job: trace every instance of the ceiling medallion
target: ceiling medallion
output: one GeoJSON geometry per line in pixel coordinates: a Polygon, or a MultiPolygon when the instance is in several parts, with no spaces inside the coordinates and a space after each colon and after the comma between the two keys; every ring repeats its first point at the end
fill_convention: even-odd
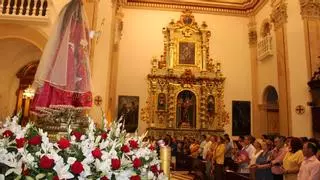
{"type": "Polygon", "coordinates": [[[254,14],[260,7],[268,1],[265,0],[122,0],[123,5],[128,8],[137,8],[137,7],[158,9],[171,10],[181,10],[188,9],[194,12],[216,13],[220,14],[233,15],[242,16],[246,16],[254,14]]]}

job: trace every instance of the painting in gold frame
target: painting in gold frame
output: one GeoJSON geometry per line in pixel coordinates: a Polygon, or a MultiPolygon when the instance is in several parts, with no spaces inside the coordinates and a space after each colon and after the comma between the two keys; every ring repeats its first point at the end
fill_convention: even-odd
{"type": "Polygon", "coordinates": [[[195,43],[193,42],[179,42],[179,64],[195,65],[195,43]]]}

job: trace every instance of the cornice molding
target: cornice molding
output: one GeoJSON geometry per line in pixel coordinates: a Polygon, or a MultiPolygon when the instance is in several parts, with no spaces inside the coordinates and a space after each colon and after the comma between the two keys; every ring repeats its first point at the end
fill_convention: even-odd
{"type": "Polygon", "coordinates": [[[313,18],[320,19],[320,0],[300,0],[300,2],[301,14],[303,18],[313,18]]]}
{"type": "Polygon", "coordinates": [[[269,0],[243,0],[239,2],[235,2],[234,0],[227,0],[216,2],[218,1],[202,0],[197,0],[199,1],[193,0],[117,0],[126,8],[143,8],[148,9],[171,10],[175,10],[179,11],[187,9],[193,12],[209,13],[229,15],[238,16],[249,16],[256,13],[258,9],[264,5],[269,0]]]}

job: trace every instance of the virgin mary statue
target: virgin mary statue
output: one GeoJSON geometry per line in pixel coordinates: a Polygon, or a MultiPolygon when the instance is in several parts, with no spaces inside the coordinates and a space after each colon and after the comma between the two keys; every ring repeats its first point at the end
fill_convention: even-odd
{"type": "Polygon", "coordinates": [[[89,58],[89,33],[86,18],[81,0],[71,0],[62,10],[60,14],[44,50],[36,73],[33,88],[37,89],[33,102],[31,106],[31,111],[41,115],[53,109],[62,109],[67,108],[84,109],[92,107],[92,99],[90,73],[89,58]]]}

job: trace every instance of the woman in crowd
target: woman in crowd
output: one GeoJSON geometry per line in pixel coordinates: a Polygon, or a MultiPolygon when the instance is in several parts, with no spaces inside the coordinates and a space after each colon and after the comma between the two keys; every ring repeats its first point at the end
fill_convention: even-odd
{"type": "Polygon", "coordinates": [[[283,163],[283,160],[287,152],[287,148],[284,147],[284,142],[285,144],[286,138],[284,137],[276,137],[274,140],[274,144],[275,146],[273,150],[272,151],[271,166],[272,164],[271,172],[272,170],[273,178],[275,180],[283,180],[282,168],[281,167],[283,163]]]}
{"type": "Polygon", "coordinates": [[[255,149],[256,149],[250,161],[249,167],[250,169],[250,176],[252,180],[256,179],[255,178],[256,160],[262,152],[263,152],[261,143],[264,142],[260,139],[256,139],[258,140],[255,140],[254,145],[255,149]]]}
{"type": "Polygon", "coordinates": [[[217,145],[214,151],[214,153],[212,161],[212,165],[214,177],[217,180],[224,180],[224,165],[225,147],[225,142],[223,138],[219,136],[217,139],[217,145]]]}
{"type": "Polygon", "coordinates": [[[217,146],[217,137],[213,135],[210,140],[211,141],[211,145],[207,153],[206,158],[206,179],[210,180],[213,179],[213,175],[211,174],[212,164],[212,159],[214,158],[213,155],[214,157],[214,152],[217,146]]]}
{"type": "Polygon", "coordinates": [[[262,153],[257,157],[256,162],[256,166],[255,164],[256,170],[256,180],[273,180],[273,176],[272,175],[270,162],[271,156],[272,143],[270,140],[266,140],[266,141],[261,143],[262,149],[262,153]]]}
{"type": "Polygon", "coordinates": [[[283,162],[283,172],[285,179],[286,180],[297,180],[297,175],[299,171],[301,164],[304,158],[302,150],[302,143],[300,139],[298,138],[292,138],[288,145],[288,151],[285,156],[283,162]]]}

